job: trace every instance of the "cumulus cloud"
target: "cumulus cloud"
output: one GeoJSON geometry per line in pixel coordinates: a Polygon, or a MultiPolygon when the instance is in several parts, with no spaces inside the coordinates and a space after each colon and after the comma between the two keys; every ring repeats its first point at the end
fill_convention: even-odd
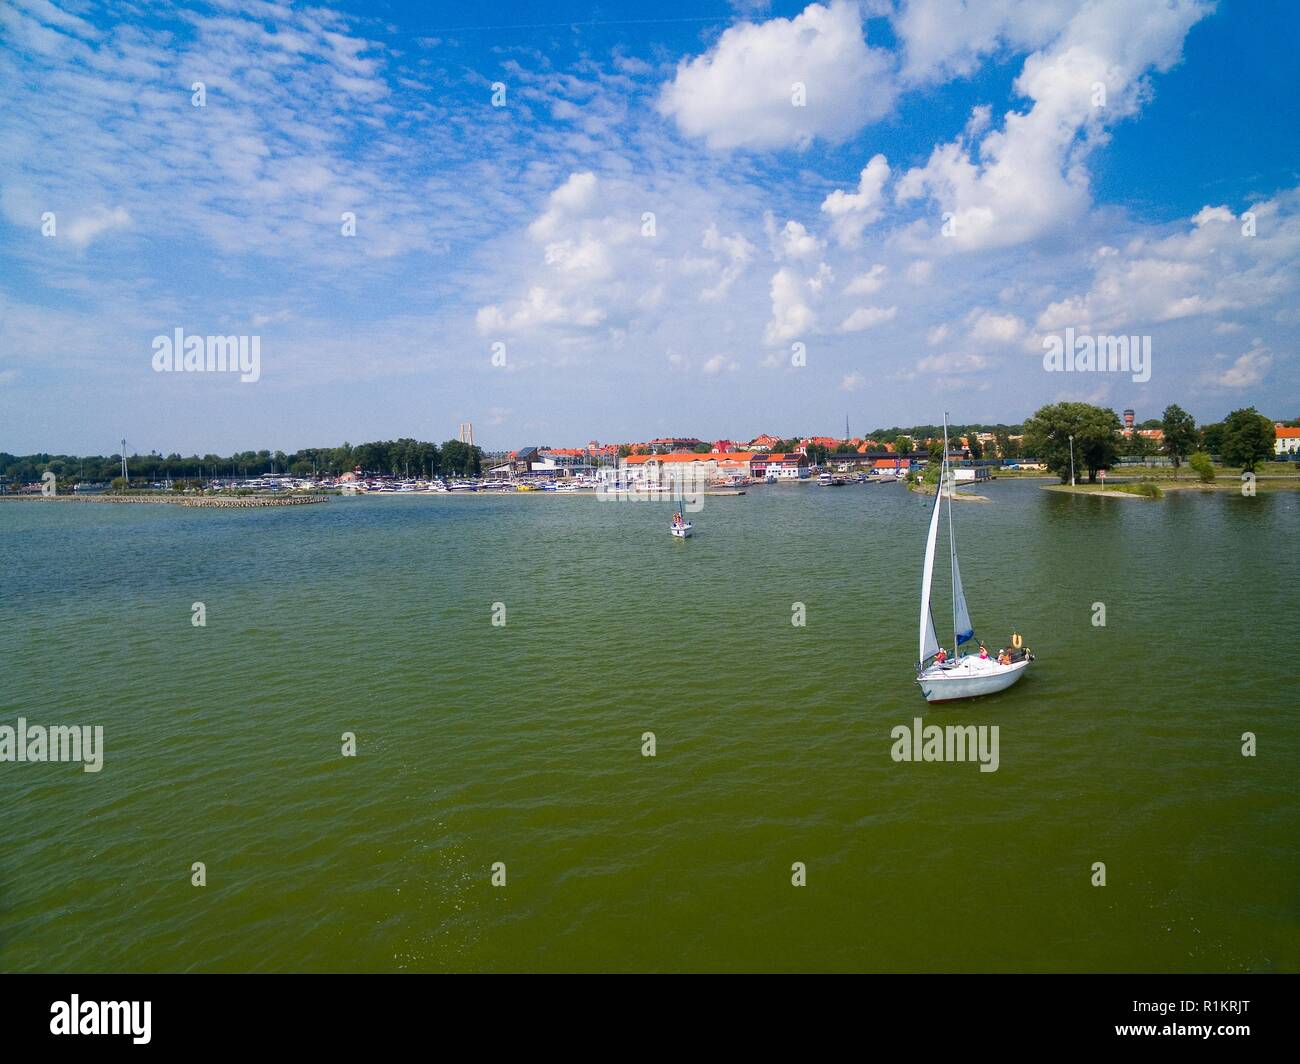
{"type": "Polygon", "coordinates": [[[821,204],[821,211],[831,218],[832,230],[840,246],[853,247],[860,243],[864,229],[883,215],[883,190],[890,172],[885,156],[877,153],[861,172],[857,193],[848,193],[838,189],[831,192],[821,204]]]}
{"type": "MultiPolygon", "coordinates": [[[[541,257],[544,269],[523,298],[504,304],[491,304],[478,309],[475,318],[477,329],[484,334],[517,333],[541,327],[568,326],[588,331],[607,322],[608,311],[596,296],[611,294],[607,282],[614,273],[614,246],[627,243],[636,231],[630,221],[600,214],[602,188],[594,172],[573,173],[548,196],[545,210],[528,226],[528,237],[542,246],[541,257]]],[[[653,297],[654,287],[639,292],[639,298],[653,297]]]]}
{"type": "Polygon", "coordinates": [[[1038,49],[1052,40],[1083,4],[1083,0],[981,0],[977,3],[954,4],[949,0],[909,0],[901,4],[892,21],[904,53],[902,77],[912,83],[932,82],[973,73],[982,57],[1002,49],[1038,49]]]}
{"type": "Polygon", "coordinates": [[[965,318],[969,339],[979,343],[1006,344],[1013,343],[1025,333],[1025,323],[1013,314],[998,314],[975,307],[965,318]]]}
{"type": "Polygon", "coordinates": [[[867,46],[859,6],[850,0],[835,0],[827,6],[812,3],[794,19],[778,18],[759,23],[744,22],[727,29],[707,53],[680,61],[673,80],[664,86],[658,102],[659,112],[674,119],[685,135],[703,138],[712,149],[808,147],[816,138],[838,143],[889,111],[895,98],[889,53],[867,46]],[[802,86],[803,100],[800,106],[798,86],[802,86]]]}
{"type": "Polygon", "coordinates": [[[598,181],[594,172],[571,173],[563,184],[550,194],[546,211],[529,226],[530,235],[539,240],[550,239],[559,233],[567,224],[586,215],[595,203],[598,190],[598,181]]]}
{"type": "Polygon", "coordinates": [[[771,317],[764,329],[764,341],[771,346],[809,334],[815,323],[815,313],[805,297],[805,286],[796,272],[789,268],[782,268],[773,275],[770,288],[771,308],[771,317]]]}
{"type": "Polygon", "coordinates": [[[990,131],[975,145],[962,138],[935,148],[926,164],[908,171],[899,181],[896,194],[900,203],[925,197],[933,201],[950,222],[940,239],[955,251],[994,248],[1023,243],[1069,223],[1090,206],[1089,175],[1083,163],[1089,151],[1104,140],[1106,125],[1137,112],[1145,90],[1144,75],[1150,70],[1166,70],[1178,60],[1186,31],[1212,8],[1196,0],[1176,0],[1156,6],[1141,0],[1115,0],[1111,3],[1086,5],[1076,12],[1051,44],[1029,56],[1013,88],[1033,103],[1027,111],[1006,113],[1002,128],[990,131]]]}
{"type": "Polygon", "coordinates": [[[775,261],[799,262],[818,258],[825,247],[825,242],[811,234],[803,224],[793,220],[788,220],[783,228],[777,229],[774,215],[769,212],[764,217],[764,225],[772,250],[773,257],[775,261]]]}
{"type": "Polygon", "coordinates": [[[514,333],[542,326],[557,325],[572,325],[587,329],[599,325],[607,318],[605,311],[597,306],[579,301],[567,302],[558,293],[541,286],[535,286],[529,290],[526,297],[505,306],[491,305],[480,308],[476,314],[476,324],[481,334],[514,333]]]}
{"type": "Polygon", "coordinates": [[[1261,307],[1294,299],[1297,285],[1294,263],[1300,252],[1300,190],[1292,190],[1250,207],[1250,225],[1225,206],[1205,207],[1175,231],[1166,235],[1136,236],[1121,249],[1104,245],[1092,255],[1093,276],[1090,290],[1050,303],[1037,317],[1039,331],[1054,331],[1068,327],[1116,330],[1261,307]]]}

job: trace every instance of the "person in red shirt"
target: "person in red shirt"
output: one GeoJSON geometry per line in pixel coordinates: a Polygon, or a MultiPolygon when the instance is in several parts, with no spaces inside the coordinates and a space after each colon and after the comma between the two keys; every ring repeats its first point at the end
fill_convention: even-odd
{"type": "Polygon", "coordinates": [[[943,664],[947,659],[947,651],[941,647],[935,657],[935,664],[943,664]]]}

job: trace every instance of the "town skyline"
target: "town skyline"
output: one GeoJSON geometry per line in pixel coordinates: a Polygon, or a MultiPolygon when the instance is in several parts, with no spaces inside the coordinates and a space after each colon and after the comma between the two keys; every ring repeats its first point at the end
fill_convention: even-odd
{"type": "MultiPolygon", "coordinates": [[[[202,460],[219,459],[227,462],[237,456],[274,456],[278,461],[304,453],[313,454],[352,447],[363,448],[385,443],[477,449],[483,456],[511,456],[529,449],[557,455],[588,455],[605,458],[682,451],[698,447],[713,453],[778,450],[785,446],[801,452],[814,445],[833,451],[847,444],[864,453],[894,453],[898,436],[907,438],[911,446],[921,449],[941,435],[942,426],[934,423],[881,427],[863,434],[840,436],[760,433],[749,438],[670,436],[612,441],[589,440],[570,446],[549,442],[521,444],[506,448],[493,448],[465,441],[475,433],[471,422],[457,425],[458,437],[450,437],[441,445],[420,441],[417,437],[397,436],[355,445],[346,440],[336,445],[314,445],[287,450],[282,448],[233,451],[226,455],[204,450],[202,460]]],[[[1024,422],[949,422],[953,439],[964,441],[967,434],[975,434],[983,447],[1002,436],[1016,442],[1023,438],[1024,422]]],[[[1144,436],[1158,445],[1162,437],[1161,417],[1143,417],[1136,408],[1113,409],[1122,437],[1144,436]]],[[[121,457],[120,450],[99,453],[43,450],[18,455],[0,446],[0,459],[31,459],[41,456],[67,459],[121,457]]],[[[198,460],[201,453],[153,448],[146,451],[132,450],[127,458],[167,457],[198,460]]],[[[1280,431],[1286,428],[1294,439],[1300,418],[1275,418],[1260,414],[1280,431]]],[[[1191,419],[1199,432],[1223,422],[1191,419]]],[[[1185,414],[1175,403],[1169,409],[1185,414]]],[[[1005,449],[1001,440],[994,451],[1005,449]]]]}

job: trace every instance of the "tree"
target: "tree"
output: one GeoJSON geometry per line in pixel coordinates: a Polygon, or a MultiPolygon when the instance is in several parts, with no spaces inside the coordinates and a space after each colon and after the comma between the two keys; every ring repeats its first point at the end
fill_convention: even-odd
{"type": "Polygon", "coordinates": [[[1125,440],[1124,450],[1129,457],[1146,458],[1151,454],[1154,448],[1149,437],[1142,435],[1135,429],[1125,440]]]}
{"type": "Polygon", "coordinates": [[[1169,456],[1177,470],[1189,454],[1197,448],[1198,438],[1194,418],[1175,403],[1165,409],[1160,425],[1164,435],[1164,451],[1169,456]]]}
{"type": "Polygon", "coordinates": [[[827,447],[821,444],[810,444],[805,451],[809,462],[815,465],[822,465],[826,462],[830,452],[827,447]]]}
{"type": "Polygon", "coordinates": [[[1221,453],[1224,427],[1222,423],[1214,423],[1202,426],[1200,432],[1201,448],[1212,455],[1221,453]]]}
{"type": "Polygon", "coordinates": [[[903,435],[899,435],[895,441],[895,453],[905,456],[913,452],[913,443],[910,437],[903,435]]]}
{"type": "Polygon", "coordinates": [[[695,445],[692,449],[693,453],[700,454],[710,453],[712,449],[711,445],[704,442],[702,442],[695,445]]]}
{"type": "Polygon", "coordinates": [[[1221,455],[1226,464],[1239,466],[1245,471],[1253,472],[1256,465],[1272,456],[1276,439],[1274,425],[1270,419],[1259,414],[1253,406],[1231,412],[1225,420],[1222,429],[1221,455]]]}
{"type": "Polygon", "coordinates": [[[1070,477],[1072,435],[1075,470],[1086,471],[1090,482],[1095,482],[1098,470],[1113,465],[1118,457],[1117,438],[1121,423],[1114,411],[1084,403],[1063,402],[1040,408],[1025,424],[1025,446],[1029,453],[1040,459],[1066,483],[1070,477]]]}
{"type": "Polygon", "coordinates": [[[1215,471],[1209,454],[1202,451],[1196,451],[1189,456],[1188,463],[1198,476],[1202,483],[1212,483],[1215,478],[1215,471]]]}
{"type": "Polygon", "coordinates": [[[968,436],[968,448],[971,460],[981,460],[984,456],[982,446],[976,434],[972,431],[968,436]]]}

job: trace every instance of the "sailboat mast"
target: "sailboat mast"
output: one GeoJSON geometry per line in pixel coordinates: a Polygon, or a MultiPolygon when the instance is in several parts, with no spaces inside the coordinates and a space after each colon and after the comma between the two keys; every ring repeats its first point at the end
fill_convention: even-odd
{"type": "MultiPolygon", "coordinates": [[[[954,660],[958,657],[959,650],[958,609],[957,597],[958,593],[957,568],[955,542],[955,534],[952,513],[952,502],[953,486],[948,486],[948,511],[950,538],[950,553],[952,569],[952,598],[954,645],[954,660]]],[[[944,454],[940,490],[943,491],[943,483],[947,478],[949,446],[948,439],[948,415],[945,411],[944,432],[944,454]]]]}

